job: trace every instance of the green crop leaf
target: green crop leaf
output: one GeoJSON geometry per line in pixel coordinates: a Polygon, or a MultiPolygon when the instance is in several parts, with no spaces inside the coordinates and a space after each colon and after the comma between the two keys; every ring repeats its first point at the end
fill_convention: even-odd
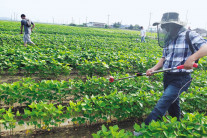
{"type": "Polygon", "coordinates": [[[163,120],[166,124],[168,122],[167,118],[164,116],[163,115],[163,120]]]}
{"type": "Polygon", "coordinates": [[[177,117],[173,117],[171,120],[171,123],[175,123],[177,121],[177,117]]]}
{"type": "Polygon", "coordinates": [[[187,130],[191,130],[195,128],[192,126],[187,126],[187,130]]]}
{"type": "Polygon", "coordinates": [[[21,116],[20,112],[18,110],[16,113],[16,116],[21,116]]]}
{"type": "Polygon", "coordinates": [[[101,137],[97,134],[92,134],[93,138],[99,138],[101,137]]]}
{"type": "Polygon", "coordinates": [[[107,132],[107,127],[106,129],[105,125],[102,125],[102,130],[103,132],[107,132]]]}
{"type": "Polygon", "coordinates": [[[116,126],[113,126],[113,129],[114,131],[118,131],[119,128],[118,125],[114,125],[116,126]]]}
{"type": "Polygon", "coordinates": [[[167,131],[163,131],[163,134],[166,136],[164,137],[168,137],[168,132],[167,131]]]}
{"type": "Polygon", "coordinates": [[[1,119],[0,122],[0,123],[4,123],[6,121],[1,119]]]}
{"type": "Polygon", "coordinates": [[[136,132],[139,132],[140,130],[140,126],[136,123],[135,122],[134,128],[136,132]]]}
{"type": "Polygon", "coordinates": [[[24,121],[23,120],[19,120],[21,121],[18,121],[19,126],[20,125],[24,125],[24,121]]]}
{"type": "Polygon", "coordinates": [[[145,126],[145,123],[142,123],[141,126],[143,128],[145,128],[146,124],[145,126]]]}

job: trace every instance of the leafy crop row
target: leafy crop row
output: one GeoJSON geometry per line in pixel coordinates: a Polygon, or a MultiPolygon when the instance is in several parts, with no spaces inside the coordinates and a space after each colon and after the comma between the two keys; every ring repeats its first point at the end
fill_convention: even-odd
{"type": "MultiPolygon", "coordinates": [[[[155,79],[159,79],[161,74],[153,77],[152,80],[146,77],[138,77],[133,79],[129,79],[113,83],[109,83],[108,79],[102,77],[98,78],[97,77],[89,78],[85,82],[81,80],[70,80],[66,81],[48,80],[43,80],[39,82],[35,82],[35,81],[29,78],[18,81],[11,84],[6,83],[0,84],[0,100],[5,104],[13,106],[14,103],[21,103],[30,104],[33,102],[38,102],[42,101],[46,102],[51,103],[57,102],[62,103],[65,101],[73,100],[74,101],[80,101],[86,95],[90,96],[99,96],[108,95],[112,92],[116,91],[118,92],[122,92],[125,94],[134,94],[138,97],[143,97],[148,99],[149,106],[146,107],[150,107],[154,106],[155,102],[151,102],[157,100],[161,95],[163,90],[162,85],[160,81],[155,79]],[[144,95],[141,94],[144,93],[144,95]]],[[[197,81],[202,83],[202,76],[196,80],[192,82],[192,86],[195,86],[190,88],[188,92],[182,94],[181,99],[183,102],[182,106],[184,110],[190,112],[196,109],[198,112],[206,111],[207,98],[206,91],[207,90],[206,86],[206,82],[203,82],[202,87],[197,86],[202,84],[201,83],[197,84],[197,81]]],[[[116,75],[117,78],[125,76],[116,75]]]]}
{"type": "MultiPolygon", "coordinates": [[[[12,112],[12,108],[6,109],[0,108],[0,121],[6,129],[11,129],[10,134],[17,123],[22,124],[34,125],[35,128],[50,129],[55,126],[57,126],[67,118],[70,118],[74,124],[79,124],[92,123],[101,120],[110,121],[112,117],[117,119],[122,120],[132,117],[140,118],[147,115],[152,109],[163,92],[162,79],[161,73],[151,77],[139,77],[132,79],[128,79],[111,83],[104,76],[112,75],[116,78],[128,77],[130,75],[125,73],[144,72],[155,64],[161,55],[162,51],[157,45],[156,40],[147,39],[147,43],[141,43],[137,42],[138,32],[106,29],[82,28],[65,26],[37,24],[32,35],[32,40],[38,45],[34,46],[23,47],[22,37],[19,33],[19,23],[0,21],[0,73],[10,73],[14,74],[21,73],[36,73],[42,76],[54,75],[56,76],[62,74],[69,75],[72,71],[77,72],[77,78],[68,81],[44,80],[36,82],[29,78],[24,79],[10,84],[6,83],[0,84],[0,99],[3,106],[7,105],[12,106],[16,103],[25,104],[27,105],[23,113],[16,112],[12,112]],[[86,81],[81,80],[81,75],[88,76],[86,81]],[[18,122],[17,118],[22,119],[18,122]],[[68,104],[63,105],[66,101],[68,104]]],[[[206,116],[197,113],[195,114],[187,114],[184,118],[185,122],[178,122],[173,118],[170,119],[170,123],[164,118],[164,122],[153,122],[148,126],[141,126],[135,125],[135,130],[144,132],[144,137],[159,136],[167,137],[184,136],[206,136],[206,116]]],[[[207,111],[206,78],[206,58],[200,60],[199,65],[200,69],[194,72],[194,79],[190,89],[181,95],[181,105],[183,113],[196,111],[200,113],[207,111]]],[[[98,137],[111,137],[132,136],[132,132],[126,132],[122,130],[118,132],[117,126],[110,128],[109,133],[104,126],[102,130],[93,136],[98,137]]]]}
{"type": "MultiPolygon", "coordinates": [[[[15,74],[20,72],[31,73],[39,73],[40,75],[51,74],[57,75],[62,74],[69,74],[72,69],[78,71],[79,74],[91,76],[96,75],[106,75],[112,72],[131,72],[142,71],[149,65],[153,65],[156,61],[155,51],[161,51],[159,47],[155,47],[156,44],[154,40],[149,40],[149,43],[143,44],[138,43],[135,41],[138,36],[137,32],[123,31],[112,31],[90,28],[77,28],[66,26],[61,26],[37,25],[36,31],[32,35],[32,39],[38,46],[33,46],[23,47],[22,42],[22,36],[18,35],[19,30],[14,28],[19,28],[18,23],[7,22],[1,21],[0,30],[0,42],[1,46],[0,51],[1,56],[0,61],[1,73],[7,72],[15,74]],[[153,46],[153,52],[148,50],[153,46]]],[[[157,53],[158,56],[161,53],[157,53]]]]}
{"type": "MultiPolygon", "coordinates": [[[[76,103],[71,101],[68,106],[57,105],[40,102],[41,103],[33,103],[28,105],[29,109],[24,109],[24,113],[20,113],[17,111],[15,116],[10,107],[7,111],[3,107],[0,111],[0,122],[3,123],[6,129],[10,129],[11,133],[14,127],[15,128],[18,121],[19,126],[25,124],[30,125],[34,125],[35,129],[38,128],[46,129],[50,130],[50,129],[63,123],[65,119],[71,118],[71,121],[75,124],[83,124],[96,122],[100,120],[104,120],[110,122],[112,117],[121,120],[132,117],[141,118],[145,112],[146,113],[149,103],[148,99],[145,93],[142,93],[143,97],[139,96],[142,94],[136,95],[126,95],[120,92],[118,93],[115,92],[111,94],[104,96],[94,96],[90,98],[86,96],[84,99],[76,103]],[[22,118],[21,120],[17,121],[16,117],[18,116],[22,118]],[[22,120],[26,119],[27,121],[22,120]]],[[[149,136],[153,135],[157,135],[161,133],[166,136],[170,135],[170,133],[175,133],[171,129],[177,128],[175,135],[180,136],[180,132],[185,131],[186,127],[191,128],[188,133],[191,132],[195,135],[201,135],[206,133],[207,131],[202,129],[205,127],[206,128],[206,117],[202,114],[203,115],[196,114],[198,115],[190,116],[187,121],[180,121],[189,124],[180,126],[179,122],[176,122],[176,119],[169,119],[174,122],[168,122],[164,117],[164,122],[153,122],[148,126],[143,126],[142,124],[142,129],[136,125],[135,130],[140,131],[144,133],[149,136]],[[196,123],[196,130],[202,131],[202,133],[195,132],[191,130],[195,127],[194,125],[196,123]],[[165,123],[171,123],[166,125],[165,123]],[[164,134],[163,131],[167,131],[164,134]],[[197,123],[199,120],[200,124],[197,123]]],[[[184,116],[184,120],[187,118],[184,116]]]]}
{"type": "MultiPolygon", "coordinates": [[[[173,118],[169,116],[167,117],[169,118],[163,117],[163,122],[161,121],[156,121],[158,122],[153,121],[147,126],[143,123],[141,126],[136,124],[134,125],[134,129],[136,132],[140,132],[143,134],[142,135],[138,137],[145,137],[143,138],[152,137],[168,138],[185,137],[206,137],[207,135],[207,118],[204,114],[194,113],[192,114],[189,113],[185,114],[183,119],[179,122],[176,117],[173,118]]],[[[137,136],[133,136],[132,132],[123,129],[119,130],[119,128],[117,125],[109,127],[109,130],[103,125],[101,130],[96,133],[98,134],[93,134],[93,137],[96,138],[104,137],[111,138],[117,137],[124,138],[132,137],[136,137],[137,136]]]]}

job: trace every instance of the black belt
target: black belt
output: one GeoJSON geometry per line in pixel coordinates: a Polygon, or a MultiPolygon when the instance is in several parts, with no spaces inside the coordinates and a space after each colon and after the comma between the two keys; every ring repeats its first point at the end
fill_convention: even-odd
{"type": "Polygon", "coordinates": [[[166,72],[163,74],[168,75],[176,75],[181,76],[190,75],[190,72],[166,72]]]}

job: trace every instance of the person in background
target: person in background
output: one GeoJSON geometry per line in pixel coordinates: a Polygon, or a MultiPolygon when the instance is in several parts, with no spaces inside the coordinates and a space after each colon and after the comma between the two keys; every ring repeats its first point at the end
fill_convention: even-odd
{"type": "MultiPolygon", "coordinates": [[[[165,69],[170,68],[176,67],[184,64],[184,69],[175,70],[164,73],[163,83],[164,85],[164,93],[160,98],[156,105],[145,121],[145,124],[148,125],[152,120],[156,121],[162,119],[168,110],[169,115],[173,117],[177,117],[177,120],[180,120],[181,113],[179,95],[184,91],[188,89],[192,80],[191,74],[195,61],[202,57],[207,56],[207,43],[199,34],[194,31],[189,31],[189,38],[191,42],[193,47],[196,51],[194,54],[186,40],[186,37],[188,30],[184,28],[185,23],[179,20],[179,14],[175,12],[167,12],[169,13],[164,13],[161,22],[157,22],[152,25],[157,26],[158,30],[158,41],[159,45],[163,48],[163,53],[162,57],[157,64],[150,69],[147,70],[146,75],[149,76],[153,75],[153,72],[161,68],[165,69]],[[165,39],[161,39],[162,36],[165,39]]],[[[142,135],[142,132],[135,132],[134,130],[134,135],[137,136],[142,135]]]]}
{"type": "Polygon", "coordinates": [[[146,31],[144,30],[143,26],[140,27],[141,31],[140,29],[141,37],[141,42],[146,42],[145,39],[146,35],[146,31]]]}
{"type": "Polygon", "coordinates": [[[31,44],[35,45],[31,40],[30,36],[33,28],[35,27],[35,24],[30,20],[26,18],[25,14],[21,14],[21,20],[22,18],[21,23],[21,25],[20,30],[21,28],[20,34],[22,34],[23,28],[24,25],[24,34],[23,39],[25,48],[27,45],[27,43],[31,43],[31,44]]]}
{"type": "Polygon", "coordinates": [[[191,30],[191,27],[189,25],[188,30],[191,30]]]}

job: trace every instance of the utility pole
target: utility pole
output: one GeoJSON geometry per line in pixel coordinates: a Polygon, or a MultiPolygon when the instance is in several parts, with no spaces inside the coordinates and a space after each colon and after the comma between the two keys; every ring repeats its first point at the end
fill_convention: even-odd
{"type": "Polygon", "coordinates": [[[187,9],[186,18],[186,24],[188,24],[188,11],[187,9]]]}
{"type": "Polygon", "coordinates": [[[14,22],[15,20],[15,11],[14,13],[14,22]]]}
{"type": "Polygon", "coordinates": [[[108,27],[109,25],[109,19],[110,15],[108,13],[108,27]]]}
{"type": "Polygon", "coordinates": [[[74,23],[73,16],[72,18],[72,25],[74,23]]]}
{"type": "Polygon", "coordinates": [[[87,23],[87,18],[89,17],[86,17],[86,25],[87,23]]]}
{"type": "Polygon", "coordinates": [[[151,15],[152,13],[150,11],[149,23],[148,30],[149,30],[151,23],[151,15]]]}
{"type": "Polygon", "coordinates": [[[18,19],[17,20],[18,14],[18,12],[16,15],[16,22],[18,19]]]}

